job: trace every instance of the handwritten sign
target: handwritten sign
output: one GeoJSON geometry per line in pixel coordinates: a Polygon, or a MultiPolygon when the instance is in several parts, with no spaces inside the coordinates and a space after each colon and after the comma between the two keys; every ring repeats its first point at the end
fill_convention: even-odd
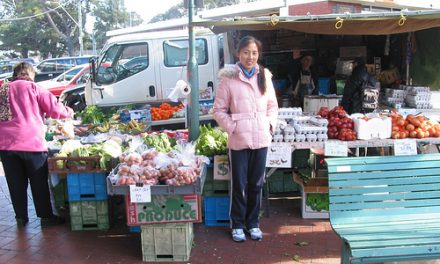
{"type": "Polygon", "coordinates": [[[292,160],[291,161],[292,155],[292,151],[290,143],[280,142],[274,142],[269,146],[268,150],[266,162],[266,167],[290,168],[291,168],[292,160]]]}
{"type": "Polygon", "coordinates": [[[417,144],[415,140],[413,139],[400,139],[394,141],[394,153],[396,156],[399,155],[417,155],[417,144]]]}
{"type": "Polygon", "coordinates": [[[348,150],[347,143],[342,141],[339,141],[329,140],[324,142],[324,155],[328,157],[344,157],[348,156],[348,150]]]}
{"type": "Polygon", "coordinates": [[[130,192],[130,202],[133,203],[142,203],[151,202],[151,186],[147,185],[141,186],[131,185],[129,186],[130,192]]]}

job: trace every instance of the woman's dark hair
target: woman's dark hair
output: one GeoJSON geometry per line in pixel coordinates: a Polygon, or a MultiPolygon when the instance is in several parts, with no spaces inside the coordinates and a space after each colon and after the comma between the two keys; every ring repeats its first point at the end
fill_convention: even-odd
{"type": "MultiPolygon", "coordinates": [[[[262,53],[262,43],[258,40],[255,38],[251,36],[246,36],[242,38],[241,38],[238,44],[237,50],[237,54],[244,48],[248,46],[249,44],[254,43],[256,44],[259,54],[259,60],[262,53]]],[[[259,89],[262,94],[265,94],[266,90],[265,73],[264,68],[261,64],[257,64],[259,65],[259,73],[257,78],[258,84],[259,89]]]]}
{"type": "Polygon", "coordinates": [[[12,80],[20,79],[32,81],[34,81],[33,80],[30,75],[31,73],[35,74],[35,70],[33,66],[30,64],[26,62],[21,62],[14,66],[12,80]]]}

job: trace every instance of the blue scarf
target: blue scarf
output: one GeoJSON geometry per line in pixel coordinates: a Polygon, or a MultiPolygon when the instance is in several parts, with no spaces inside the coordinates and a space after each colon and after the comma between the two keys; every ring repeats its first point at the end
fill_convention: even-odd
{"type": "Polygon", "coordinates": [[[240,62],[239,64],[238,64],[245,76],[249,79],[254,75],[255,71],[255,67],[251,67],[253,68],[249,71],[248,72],[240,62]]]}

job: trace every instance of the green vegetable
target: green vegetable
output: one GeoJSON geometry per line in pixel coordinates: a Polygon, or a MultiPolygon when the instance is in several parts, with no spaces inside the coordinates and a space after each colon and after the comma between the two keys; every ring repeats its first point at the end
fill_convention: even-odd
{"type": "Polygon", "coordinates": [[[93,106],[87,106],[84,110],[80,112],[81,122],[84,124],[92,124],[96,125],[97,124],[102,124],[100,123],[104,122],[104,113],[101,111],[102,110],[95,105],[91,105],[93,106]]]}
{"type": "Polygon", "coordinates": [[[160,133],[158,134],[148,134],[143,136],[143,138],[145,142],[149,147],[154,148],[159,152],[166,153],[170,152],[174,149],[176,145],[176,141],[165,134],[164,133],[160,133]]]}
{"type": "Polygon", "coordinates": [[[308,193],[307,196],[306,201],[306,205],[307,205],[312,209],[319,212],[323,210],[329,211],[329,197],[327,193],[308,193]]]}
{"type": "Polygon", "coordinates": [[[209,156],[220,155],[227,154],[227,145],[228,137],[227,133],[218,128],[212,128],[210,124],[206,125],[202,125],[200,128],[200,135],[196,142],[196,154],[200,155],[209,156]]]}

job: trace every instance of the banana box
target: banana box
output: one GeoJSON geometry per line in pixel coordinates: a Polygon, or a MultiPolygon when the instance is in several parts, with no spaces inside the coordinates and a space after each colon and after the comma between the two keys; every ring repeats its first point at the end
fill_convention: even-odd
{"type": "Polygon", "coordinates": [[[150,109],[140,109],[138,110],[130,110],[122,111],[120,114],[120,122],[123,123],[127,123],[131,121],[131,120],[135,120],[140,122],[151,123],[152,120],[151,115],[150,109]]]}

